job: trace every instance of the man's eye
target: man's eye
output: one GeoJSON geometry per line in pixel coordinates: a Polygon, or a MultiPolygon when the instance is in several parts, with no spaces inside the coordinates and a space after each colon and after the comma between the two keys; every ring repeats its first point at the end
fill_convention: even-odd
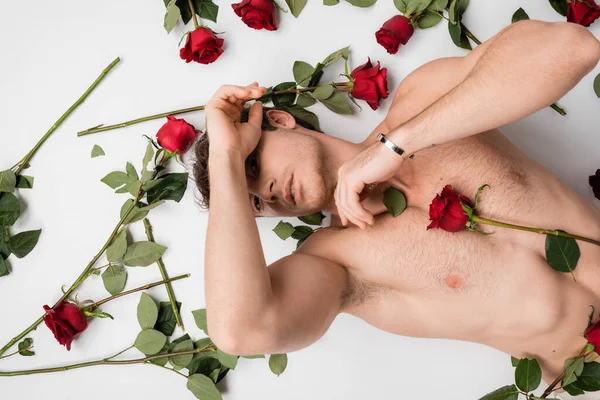
{"type": "Polygon", "coordinates": [[[257,211],[260,211],[260,198],[257,196],[253,196],[253,202],[255,207],[257,211]]]}
{"type": "Polygon", "coordinates": [[[251,176],[255,178],[259,176],[260,170],[258,165],[258,161],[256,151],[252,153],[248,159],[248,165],[251,172],[251,176]]]}

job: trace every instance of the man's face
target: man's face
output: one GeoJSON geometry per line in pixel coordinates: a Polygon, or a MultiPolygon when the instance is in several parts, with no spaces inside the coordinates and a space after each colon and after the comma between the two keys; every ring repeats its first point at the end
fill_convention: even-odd
{"type": "MultiPolygon", "coordinates": [[[[256,149],[246,160],[246,173],[249,191],[249,203],[256,216],[297,216],[308,215],[324,209],[333,195],[335,188],[328,163],[325,158],[322,143],[317,139],[309,134],[293,130],[279,128],[274,131],[264,131],[256,149]]],[[[337,172],[333,171],[335,177],[337,172]]]]}

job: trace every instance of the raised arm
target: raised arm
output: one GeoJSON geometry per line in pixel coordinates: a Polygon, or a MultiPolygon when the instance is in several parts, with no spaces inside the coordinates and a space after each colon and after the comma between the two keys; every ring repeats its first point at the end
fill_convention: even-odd
{"type": "Polygon", "coordinates": [[[206,109],[207,132],[210,141],[209,160],[209,177],[211,193],[205,259],[205,289],[208,329],[211,338],[220,349],[235,355],[269,354],[297,350],[315,341],[324,333],[339,311],[342,291],[345,286],[345,269],[331,262],[311,255],[296,253],[278,261],[267,268],[255,219],[249,202],[245,168],[245,160],[257,145],[261,134],[262,105],[256,102],[250,110],[248,123],[240,123],[240,111],[246,99],[262,97],[265,89],[253,84],[247,87],[223,86],[208,103],[206,109]]]}
{"type": "Polygon", "coordinates": [[[463,138],[502,126],[520,119],[551,104],[560,98],[578,83],[580,79],[593,69],[600,58],[600,42],[584,27],[570,23],[549,23],[537,21],[521,21],[510,26],[461,60],[461,69],[466,72],[460,83],[419,114],[389,132],[386,137],[406,152],[401,158],[377,141],[340,168],[335,196],[338,212],[344,225],[350,221],[362,228],[373,223],[373,216],[360,205],[359,195],[367,184],[382,182],[392,177],[406,158],[422,149],[463,138]]]}

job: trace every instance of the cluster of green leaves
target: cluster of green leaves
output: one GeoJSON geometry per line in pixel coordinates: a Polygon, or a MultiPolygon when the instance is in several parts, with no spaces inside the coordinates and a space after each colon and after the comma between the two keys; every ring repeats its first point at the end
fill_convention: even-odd
{"type": "Polygon", "coordinates": [[[454,44],[459,47],[468,50],[472,50],[472,47],[467,36],[465,27],[462,23],[462,18],[469,4],[469,0],[452,0],[447,8],[449,21],[448,24],[449,33],[454,44]]]}
{"type": "Polygon", "coordinates": [[[31,356],[35,355],[35,352],[31,350],[33,342],[33,339],[30,338],[26,338],[18,344],[18,351],[21,356],[31,356]]]}
{"type": "Polygon", "coordinates": [[[541,382],[542,376],[542,372],[538,362],[534,359],[519,359],[512,357],[511,360],[513,366],[516,367],[515,372],[515,384],[502,387],[484,396],[479,400],[516,400],[521,393],[526,395],[527,399],[533,400],[537,400],[540,398],[530,395],[529,393],[537,389],[541,382]]]}
{"type": "Polygon", "coordinates": [[[7,258],[13,253],[17,258],[23,258],[32,251],[38,242],[41,230],[24,231],[11,236],[10,228],[17,222],[21,214],[21,209],[19,201],[14,194],[16,188],[28,189],[33,187],[33,177],[21,175],[16,175],[11,169],[0,172],[0,277],[9,275],[11,271],[7,258]]]}
{"type": "MultiPolygon", "coordinates": [[[[288,222],[280,221],[273,230],[277,236],[283,240],[286,240],[291,237],[297,240],[296,248],[299,248],[306,239],[316,231],[311,226],[302,225],[294,226],[288,222]]],[[[310,225],[322,225],[322,221],[324,216],[321,211],[307,216],[303,216],[297,217],[303,222],[310,225]]]]}
{"type": "Polygon", "coordinates": [[[320,130],[318,116],[305,109],[316,103],[317,100],[334,112],[340,114],[353,114],[347,101],[339,92],[333,84],[320,84],[324,69],[343,58],[347,63],[349,46],[332,53],[321,62],[317,63],[314,67],[309,63],[302,61],[295,61],[293,67],[294,82],[284,82],[268,88],[266,93],[259,100],[264,103],[272,102],[276,108],[287,111],[298,119],[311,124],[316,130],[320,130]],[[284,94],[276,92],[286,91],[284,94]]]}
{"type": "Polygon", "coordinates": [[[425,29],[430,28],[438,24],[443,19],[443,11],[448,5],[448,0],[394,0],[394,4],[399,11],[416,23],[416,26],[421,29],[425,29]]]}
{"type": "MultiPolygon", "coordinates": [[[[166,11],[164,19],[164,27],[169,34],[181,18],[185,26],[192,18],[193,14],[189,4],[190,0],[163,0],[166,8],[166,11]]],[[[207,19],[213,22],[217,22],[217,19],[219,8],[212,0],[191,0],[194,6],[193,12],[201,18],[207,19]]]]}
{"type": "Polygon", "coordinates": [[[110,264],[102,275],[104,286],[110,294],[115,295],[123,291],[127,278],[125,267],[145,267],[157,262],[167,248],[151,241],[131,242],[127,234],[127,225],[141,220],[147,216],[149,211],[161,205],[167,200],[179,202],[182,198],[187,188],[188,173],[167,173],[162,165],[174,155],[161,148],[155,154],[154,147],[159,147],[150,139],[143,159],[141,177],[131,163],[127,163],[125,172],[121,171],[114,171],[102,178],[102,182],[115,189],[117,193],[130,193],[134,198],[127,199],[121,208],[120,217],[124,218],[125,214],[133,207],[128,216],[124,219],[120,230],[106,250],[106,256],[110,264]],[[155,169],[148,169],[149,163],[154,158],[155,169]],[[145,196],[146,202],[141,201],[145,196]]]}
{"type": "MultiPolygon", "coordinates": [[[[178,371],[186,369],[188,378],[187,387],[198,399],[222,399],[216,384],[222,380],[229,371],[236,368],[239,357],[228,354],[217,348],[209,337],[195,341],[187,334],[171,341],[170,337],[175,332],[176,320],[170,302],[160,302],[158,306],[153,298],[143,292],[137,307],[137,316],[141,331],[135,340],[134,345],[139,351],[148,356],[161,355],[165,357],[155,358],[149,362],[162,366],[169,364],[174,369],[178,371]],[[172,355],[178,353],[199,350],[197,353],[172,355]]],[[[279,376],[285,369],[287,364],[287,354],[277,354],[270,357],[269,364],[272,371],[279,376]]],[[[206,315],[206,309],[200,309],[192,312],[197,326],[208,336],[206,315]]],[[[244,357],[250,359],[265,358],[264,354],[244,357]]],[[[177,303],[179,309],[182,303],[177,303]]]]}

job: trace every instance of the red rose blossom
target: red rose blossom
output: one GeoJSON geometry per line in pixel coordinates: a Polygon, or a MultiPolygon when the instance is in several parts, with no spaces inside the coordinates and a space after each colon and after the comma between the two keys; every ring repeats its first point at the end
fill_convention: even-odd
{"type": "Polygon", "coordinates": [[[472,208],[472,202],[466,197],[454,191],[451,185],[446,185],[442,191],[441,195],[436,195],[430,206],[430,217],[431,223],[426,229],[439,228],[449,232],[456,232],[464,229],[468,220],[468,217],[462,207],[460,202],[472,208]]]}
{"type": "Polygon", "coordinates": [[[240,3],[232,4],[232,7],[236,15],[240,17],[245,24],[250,27],[257,30],[264,29],[272,31],[277,29],[277,25],[274,16],[275,7],[273,1],[274,0],[244,0],[240,3]]]}
{"type": "Polygon", "coordinates": [[[77,305],[63,301],[53,308],[51,308],[47,305],[42,306],[46,313],[43,318],[44,322],[53,333],[57,341],[62,345],[66,346],[67,350],[70,350],[72,341],[88,328],[88,324],[87,319],[77,305]]]}
{"type": "Polygon", "coordinates": [[[382,27],[377,31],[375,35],[378,43],[386,49],[389,54],[396,54],[401,44],[406,45],[414,33],[414,29],[410,21],[410,19],[403,15],[399,15],[393,17],[384,23],[382,27]]]}
{"type": "Polygon", "coordinates": [[[600,169],[596,170],[596,174],[589,177],[589,183],[593,190],[594,196],[598,199],[600,199],[600,169]]]}
{"type": "Polygon", "coordinates": [[[224,40],[216,36],[213,31],[207,28],[199,28],[188,34],[185,46],[180,49],[180,57],[188,63],[192,61],[203,64],[209,64],[215,61],[223,52],[222,47],[224,40]]]}
{"type": "Polygon", "coordinates": [[[600,17],[600,6],[596,5],[595,0],[574,0],[569,3],[567,13],[567,21],[572,22],[588,27],[597,19],[600,17]]]}
{"type": "Polygon", "coordinates": [[[178,119],[172,116],[167,116],[168,121],[160,128],[156,135],[160,146],[172,152],[177,151],[181,154],[184,154],[189,149],[196,139],[197,135],[201,131],[197,131],[194,126],[190,124],[183,119],[178,119]]]}
{"type": "Polygon", "coordinates": [[[388,93],[386,77],[387,77],[387,68],[380,68],[380,63],[378,62],[376,66],[372,66],[370,59],[370,57],[366,63],[358,67],[351,72],[351,76],[353,79],[353,83],[352,96],[358,99],[365,100],[374,111],[378,108],[380,100],[388,97],[389,93],[388,93]]]}
{"type": "Polygon", "coordinates": [[[598,321],[590,326],[586,331],[585,333],[585,337],[589,343],[593,344],[595,346],[595,350],[600,350],[600,321],[598,321]]]}

